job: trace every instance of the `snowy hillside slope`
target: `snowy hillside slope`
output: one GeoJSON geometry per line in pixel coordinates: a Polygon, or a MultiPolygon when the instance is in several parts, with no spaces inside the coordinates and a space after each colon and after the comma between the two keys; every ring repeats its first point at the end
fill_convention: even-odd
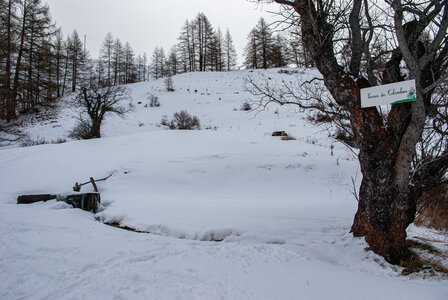
{"type": "MultiPolygon", "coordinates": [[[[352,178],[360,177],[358,164],[352,153],[329,137],[327,132],[306,123],[306,116],[292,106],[271,106],[263,111],[240,111],[243,102],[254,100],[243,88],[244,77],[264,75],[274,81],[293,80],[295,76],[315,77],[312,71],[297,75],[278,74],[277,70],[251,72],[245,71],[226,73],[190,73],[174,77],[175,92],[165,92],[163,80],[129,85],[135,110],[124,118],[107,117],[102,130],[104,138],[22,148],[0,149],[0,299],[349,299],[388,299],[405,297],[411,299],[446,299],[448,292],[446,281],[414,279],[398,276],[401,270],[386,263],[379,257],[364,250],[367,246],[362,239],[355,239],[348,233],[358,204],[351,194],[352,178]],[[96,215],[70,208],[66,204],[53,201],[24,206],[15,204],[18,194],[69,192],[76,181],[87,181],[89,177],[101,178],[110,174],[111,178],[98,184],[104,205],[96,215]],[[200,119],[202,131],[172,131],[160,125],[161,119],[181,110],[186,110],[200,119]],[[102,222],[122,224],[151,234],[134,233],[106,226],[102,222]],[[276,130],[283,130],[297,139],[288,141],[270,135],[276,130]],[[161,105],[157,108],[149,107],[148,93],[159,96],[161,105]],[[331,156],[331,145],[336,146],[331,156]]],[[[62,109],[57,120],[27,128],[30,137],[49,141],[64,138],[75,123],[78,112],[71,106],[62,109]]]]}

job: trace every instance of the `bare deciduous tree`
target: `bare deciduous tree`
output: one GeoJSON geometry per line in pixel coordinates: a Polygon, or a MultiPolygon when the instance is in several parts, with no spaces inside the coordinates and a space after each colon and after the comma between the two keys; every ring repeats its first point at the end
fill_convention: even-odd
{"type": "Polygon", "coordinates": [[[440,122],[443,118],[437,117],[446,107],[437,106],[435,99],[441,94],[435,91],[447,76],[448,58],[448,2],[435,0],[423,1],[410,1],[390,0],[381,3],[371,0],[335,1],[281,0],[261,1],[257,2],[275,2],[281,6],[284,22],[299,27],[305,47],[323,78],[323,82],[333,98],[331,105],[349,116],[350,127],[359,148],[359,160],[363,177],[359,193],[359,205],[351,230],[355,236],[364,236],[373,251],[383,256],[391,263],[399,263],[406,255],[406,229],[415,217],[416,201],[426,187],[418,178],[425,178],[433,166],[441,175],[448,162],[446,142],[440,150],[438,156],[431,158],[424,168],[413,163],[418,155],[418,144],[422,141],[428,121],[440,122]],[[377,108],[360,108],[360,89],[376,85],[397,82],[405,79],[416,79],[417,101],[411,103],[395,104],[385,114],[377,108]],[[382,50],[375,53],[373,45],[383,43],[382,50]],[[383,60],[385,64],[376,64],[383,60]]]}
{"type": "Polygon", "coordinates": [[[166,91],[170,92],[174,92],[175,91],[174,86],[173,80],[171,76],[169,76],[165,78],[164,82],[166,90],[166,91]]]}
{"type": "Polygon", "coordinates": [[[122,117],[133,109],[133,108],[130,102],[126,103],[129,99],[128,90],[121,86],[113,86],[100,89],[101,88],[90,88],[82,87],[76,99],[87,115],[87,119],[82,115],[80,116],[78,124],[72,132],[71,136],[77,138],[101,138],[101,125],[106,114],[115,114],[122,117]]]}
{"type": "Polygon", "coordinates": [[[169,125],[170,129],[175,130],[200,130],[200,123],[199,119],[195,116],[190,115],[186,110],[182,110],[182,111],[174,113],[173,118],[169,125]]]}

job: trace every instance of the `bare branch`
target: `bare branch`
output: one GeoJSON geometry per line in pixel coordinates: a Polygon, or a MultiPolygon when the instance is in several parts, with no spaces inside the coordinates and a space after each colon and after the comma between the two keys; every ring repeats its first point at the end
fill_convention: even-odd
{"type": "Polygon", "coordinates": [[[363,51],[361,31],[360,18],[359,19],[362,4],[362,0],[354,0],[353,5],[352,11],[351,11],[349,20],[351,32],[351,39],[352,37],[351,46],[352,54],[351,56],[350,71],[352,75],[357,77],[359,73],[360,69],[362,55],[363,51]]]}

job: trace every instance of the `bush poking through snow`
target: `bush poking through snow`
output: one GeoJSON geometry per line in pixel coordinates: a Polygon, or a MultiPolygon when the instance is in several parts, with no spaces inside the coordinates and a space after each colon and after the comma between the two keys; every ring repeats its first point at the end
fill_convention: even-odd
{"type": "Polygon", "coordinates": [[[248,111],[252,110],[252,109],[251,105],[247,102],[244,102],[241,107],[241,110],[244,111],[248,111]]]}
{"type": "Polygon", "coordinates": [[[42,138],[38,137],[36,140],[32,140],[29,136],[26,136],[22,141],[20,144],[21,147],[27,147],[40,145],[51,144],[59,144],[66,143],[66,139],[62,138],[58,138],[55,140],[53,140],[49,141],[44,138],[42,138]]]}
{"type": "Polygon", "coordinates": [[[173,92],[175,91],[172,77],[170,76],[168,77],[164,80],[164,81],[166,89],[169,92],[173,92]]]}
{"type": "Polygon", "coordinates": [[[194,129],[200,130],[200,123],[199,119],[195,116],[191,116],[187,111],[183,110],[183,111],[175,113],[172,120],[169,125],[170,129],[175,130],[196,130],[194,129]]]}
{"type": "Polygon", "coordinates": [[[444,231],[448,233],[448,185],[444,184],[428,190],[424,192],[418,201],[418,205],[417,209],[418,215],[414,223],[417,226],[424,226],[435,229],[440,231],[444,231]]]}
{"type": "Polygon", "coordinates": [[[150,102],[150,107],[160,107],[160,105],[159,98],[156,96],[152,94],[150,94],[149,93],[148,98],[150,102]]]}
{"type": "Polygon", "coordinates": [[[32,146],[48,144],[49,143],[46,139],[42,138],[38,138],[35,140],[30,139],[32,138],[26,137],[20,144],[21,147],[28,147],[32,146]]]}
{"type": "Polygon", "coordinates": [[[87,139],[92,139],[93,137],[90,122],[80,117],[74,128],[68,133],[68,137],[74,139],[78,140],[87,139]]]}
{"type": "Polygon", "coordinates": [[[170,123],[167,116],[168,115],[164,115],[162,116],[161,125],[166,126],[170,127],[168,126],[170,126],[170,123]]]}

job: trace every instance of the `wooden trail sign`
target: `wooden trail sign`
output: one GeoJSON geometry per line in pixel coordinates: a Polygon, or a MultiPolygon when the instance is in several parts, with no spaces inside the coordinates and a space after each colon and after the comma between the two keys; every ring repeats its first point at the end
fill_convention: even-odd
{"type": "Polygon", "coordinates": [[[408,80],[410,81],[405,81],[368,88],[361,89],[361,108],[370,107],[382,105],[403,103],[404,102],[416,101],[416,93],[415,80],[408,80]]]}

